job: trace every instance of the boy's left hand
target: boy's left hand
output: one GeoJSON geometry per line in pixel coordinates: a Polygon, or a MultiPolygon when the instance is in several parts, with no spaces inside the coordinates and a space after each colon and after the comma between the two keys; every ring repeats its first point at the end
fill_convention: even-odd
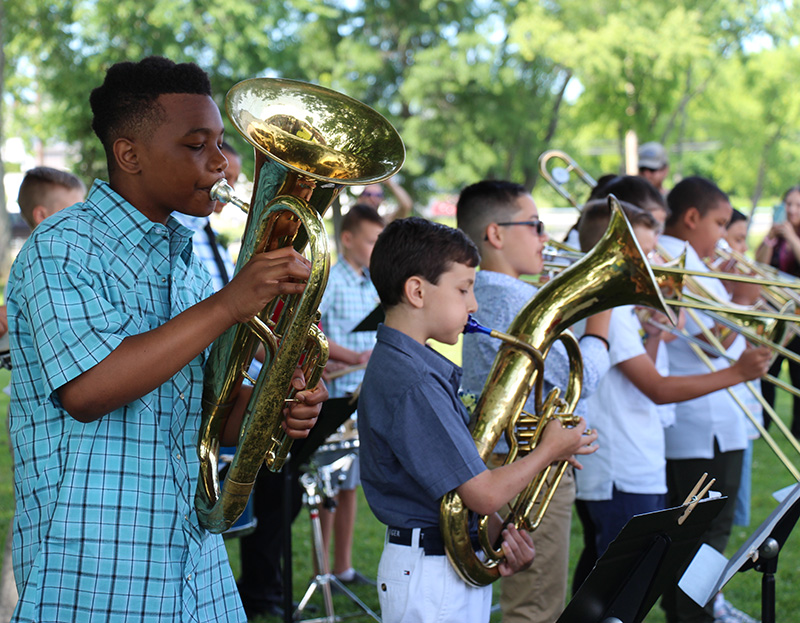
{"type": "Polygon", "coordinates": [[[512,525],[508,525],[502,532],[503,541],[502,547],[505,558],[498,567],[501,576],[505,577],[526,569],[530,567],[535,557],[535,549],[533,541],[529,533],[523,530],[521,531],[512,525]]]}
{"type": "Polygon", "coordinates": [[[302,370],[298,367],[293,375],[292,384],[297,391],[294,397],[295,401],[284,411],[283,429],[290,438],[299,439],[307,437],[311,429],[315,425],[320,412],[322,403],[328,399],[328,391],[322,379],[313,389],[305,389],[306,383],[302,370]]]}

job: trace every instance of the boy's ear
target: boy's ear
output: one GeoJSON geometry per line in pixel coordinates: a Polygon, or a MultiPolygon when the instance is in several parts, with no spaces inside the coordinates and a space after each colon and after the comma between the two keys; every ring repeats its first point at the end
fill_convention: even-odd
{"type": "Polygon", "coordinates": [[[423,278],[419,276],[411,276],[405,281],[403,289],[403,297],[409,305],[418,309],[423,307],[424,297],[425,282],[423,278]]]}
{"type": "Polygon", "coordinates": [[[684,212],[683,219],[683,223],[686,228],[690,230],[695,230],[699,222],[702,217],[698,209],[694,207],[690,207],[684,212]]]}
{"type": "Polygon", "coordinates": [[[36,227],[50,215],[49,211],[44,205],[38,205],[33,208],[31,215],[32,219],[36,227]]]}
{"type": "Polygon", "coordinates": [[[495,223],[491,223],[485,228],[483,244],[487,244],[497,249],[501,249],[503,246],[502,228],[495,223]]]}
{"type": "Polygon", "coordinates": [[[114,143],[112,148],[115,160],[119,169],[129,174],[135,174],[139,173],[141,169],[139,161],[136,142],[126,138],[118,138],[114,143]]]}
{"type": "Polygon", "coordinates": [[[346,249],[350,247],[352,243],[353,235],[352,231],[343,231],[340,236],[342,247],[346,249]]]}

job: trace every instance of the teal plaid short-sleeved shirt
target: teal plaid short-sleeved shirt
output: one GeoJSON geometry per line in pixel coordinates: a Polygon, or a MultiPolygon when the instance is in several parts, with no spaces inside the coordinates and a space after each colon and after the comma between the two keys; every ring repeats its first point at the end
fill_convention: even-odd
{"type": "Polygon", "coordinates": [[[79,423],[61,408],[56,390],[103,360],[127,337],[154,329],[212,293],[209,277],[192,253],[191,233],[171,218],[166,225],[150,221],[102,182],[96,181],[86,201],[46,219],[32,234],[12,267],[7,296],[13,363],[9,425],[15,456],[14,568],[20,598],[12,621],[245,621],[222,540],[199,526],[193,503],[199,464],[196,450],[205,352],[199,355],[168,382],[133,402],[90,423],[79,423]]]}

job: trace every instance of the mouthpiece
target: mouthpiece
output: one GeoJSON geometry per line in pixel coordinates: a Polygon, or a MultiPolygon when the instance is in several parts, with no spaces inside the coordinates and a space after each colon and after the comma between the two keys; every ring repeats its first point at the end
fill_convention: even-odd
{"type": "Polygon", "coordinates": [[[467,322],[462,332],[465,334],[470,333],[482,333],[487,335],[492,336],[492,330],[484,326],[479,323],[469,314],[467,322]]]}
{"type": "Polygon", "coordinates": [[[222,178],[212,186],[209,192],[210,198],[214,201],[218,201],[224,203],[232,203],[246,213],[249,211],[249,204],[238,199],[234,194],[234,189],[228,184],[226,179],[222,178]]]}
{"type": "Polygon", "coordinates": [[[469,314],[467,322],[462,332],[463,334],[474,333],[481,333],[502,341],[514,347],[519,350],[526,352],[534,359],[543,363],[542,355],[535,347],[511,335],[496,330],[490,329],[482,325],[469,314]]]}

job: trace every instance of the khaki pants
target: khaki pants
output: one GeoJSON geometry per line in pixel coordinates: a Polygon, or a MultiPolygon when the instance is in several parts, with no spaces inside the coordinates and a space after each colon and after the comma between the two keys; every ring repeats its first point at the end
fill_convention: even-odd
{"type": "Polygon", "coordinates": [[[504,623],[524,622],[529,623],[554,623],[564,610],[567,591],[569,548],[572,508],[575,497],[575,485],[572,467],[568,467],[559,485],[538,529],[532,533],[536,554],[533,564],[526,570],[500,580],[501,588],[500,602],[504,623]]]}

